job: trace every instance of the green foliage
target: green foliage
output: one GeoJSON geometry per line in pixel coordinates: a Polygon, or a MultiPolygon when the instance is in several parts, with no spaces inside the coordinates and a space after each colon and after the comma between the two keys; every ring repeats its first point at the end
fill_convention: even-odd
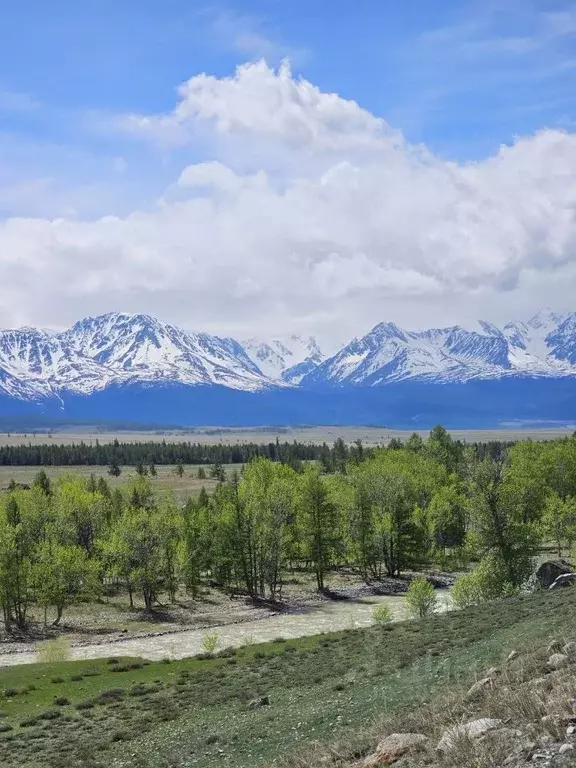
{"type": "Polygon", "coordinates": [[[433,585],[427,579],[418,577],[410,583],[406,596],[406,602],[410,615],[416,618],[426,618],[436,611],[437,603],[437,599],[433,585]]]}
{"type": "Polygon", "coordinates": [[[457,579],[452,590],[452,598],[456,606],[460,608],[476,605],[499,598],[512,596],[518,592],[518,586],[508,580],[508,569],[497,553],[490,553],[481,560],[473,572],[464,575],[457,579]]]}
{"type": "Polygon", "coordinates": [[[45,641],[39,645],[37,653],[37,661],[41,663],[58,663],[67,661],[71,658],[70,646],[67,640],[63,637],[59,637],[54,639],[45,641]]]}
{"type": "MultiPolygon", "coordinates": [[[[96,455],[99,464],[112,467],[135,465],[142,470],[134,481],[112,490],[104,478],[65,476],[51,482],[42,469],[29,489],[14,484],[0,499],[0,602],[6,629],[25,629],[31,604],[44,607],[46,620],[59,622],[67,607],[119,584],[127,589],[132,606],[134,595],[140,595],[148,612],[160,601],[175,601],[182,588],[196,598],[207,581],[225,590],[243,592],[256,599],[280,600],[287,570],[302,569],[314,574],[319,590],[325,589],[334,565],[358,569],[368,584],[428,565],[464,570],[470,561],[480,561],[476,571],[457,583],[456,597],[463,604],[475,603],[520,589],[532,569],[532,557],[541,542],[553,539],[559,552],[570,551],[576,537],[576,437],[544,443],[461,445],[441,427],[435,427],[426,441],[414,434],[404,445],[399,441],[374,449],[337,440],[333,447],[273,442],[267,445],[210,446],[188,443],[156,443],[33,447],[42,460],[66,457],[74,464],[96,455]],[[205,489],[181,508],[171,496],[158,496],[144,473],[153,474],[156,464],[172,463],[180,474],[188,461],[201,461],[198,476],[209,474],[218,482],[210,496],[205,489]],[[224,472],[226,462],[248,459],[241,474],[224,472]]],[[[0,446],[0,460],[19,462],[34,458],[26,446],[0,446]]]]}
{"type": "Polygon", "coordinates": [[[391,612],[388,604],[383,602],[378,605],[373,609],[372,614],[372,619],[374,623],[381,624],[385,624],[389,623],[392,619],[391,612]]]}
{"type": "Polygon", "coordinates": [[[216,632],[210,632],[203,637],[202,644],[204,651],[211,654],[214,653],[219,643],[219,634],[216,632]]]}

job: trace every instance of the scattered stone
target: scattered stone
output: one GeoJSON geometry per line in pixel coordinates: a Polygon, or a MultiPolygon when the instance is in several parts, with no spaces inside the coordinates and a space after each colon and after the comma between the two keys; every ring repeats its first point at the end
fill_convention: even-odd
{"type": "Polygon", "coordinates": [[[517,658],[519,655],[519,654],[516,650],[512,650],[509,654],[506,660],[506,662],[510,662],[517,658]]]}
{"type": "Polygon", "coordinates": [[[269,705],[270,703],[269,696],[265,696],[261,697],[251,700],[247,706],[251,709],[255,709],[260,707],[269,705]]]}
{"type": "Polygon", "coordinates": [[[576,656],[576,642],[573,641],[566,643],[562,649],[562,653],[568,656],[572,661],[576,656]]]}
{"type": "Polygon", "coordinates": [[[489,676],[478,681],[471,686],[466,695],[466,699],[469,700],[474,698],[482,691],[486,688],[492,685],[493,679],[489,676]]]}
{"type": "Polygon", "coordinates": [[[561,746],[559,750],[559,754],[565,754],[569,752],[573,752],[574,751],[574,747],[572,744],[566,743],[561,746]]]}
{"type": "Polygon", "coordinates": [[[485,674],[486,678],[493,678],[501,674],[501,672],[499,668],[495,667],[492,667],[487,670],[485,674]]]}
{"type": "Polygon", "coordinates": [[[445,751],[453,748],[460,738],[476,739],[488,732],[503,727],[503,722],[499,719],[481,718],[470,722],[452,727],[445,731],[437,747],[438,750],[445,751]]]}
{"type": "Polygon", "coordinates": [[[364,768],[376,768],[379,766],[384,766],[395,762],[409,751],[423,747],[430,741],[424,734],[416,733],[395,733],[385,738],[379,743],[375,753],[367,757],[362,764],[364,768]]]}
{"type": "Polygon", "coordinates": [[[547,663],[549,668],[556,670],[561,669],[565,667],[569,664],[569,659],[565,654],[559,653],[555,653],[550,656],[547,663]]]}
{"type": "Polygon", "coordinates": [[[566,734],[567,736],[571,736],[575,734],[576,732],[576,726],[572,725],[569,725],[566,730],[566,734]]]}
{"type": "Polygon", "coordinates": [[[551,641],[547,647],[547,653],[550,654],[562,652],[563,647],[563,643],[556,639],[551,641]]]}

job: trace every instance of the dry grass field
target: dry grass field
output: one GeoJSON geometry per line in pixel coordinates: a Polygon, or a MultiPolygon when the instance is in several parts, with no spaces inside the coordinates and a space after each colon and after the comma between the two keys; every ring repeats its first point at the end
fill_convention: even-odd
{"type": "MultiPolygon", "coordinates": [[[[0,433],[0,445],[45,444],[53,441],[59,444],[72,444],[82,442],[93,445],[97,440],[102,444],[109,443],[117,439],[121,442],[165,441],[170,442],[194,442],[208,444],[268,443],[277,440],[310,443],[332,443],[340,437],[349,444],[359,439],[367,446],[385,444],[394,438],[405,440],[413,433],[408,430],[392,430],[384,427],[342,426],[312,426],[308,427],[265,427],[243,428],[205,427],[187,430],[127,432],[100,431],[97,427],[71,431],[61,430],[52,432],[0,433]]],[[[498,440],[519,440],[523,439],[548,440],[571,434],[575,430],[568,428],[553,428],[533,429],[508,428],[487,430],[456,430],[450,431],[454,438],[468,442],[498,440]]],[[[426,438],[428,431],[421,430],[417,433],[426,438]]]]}

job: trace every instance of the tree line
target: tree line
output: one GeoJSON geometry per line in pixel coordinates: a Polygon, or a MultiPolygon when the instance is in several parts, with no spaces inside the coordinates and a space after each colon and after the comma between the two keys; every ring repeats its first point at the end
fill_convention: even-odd
{"type": "Polygon", "coordinates": [[[559,554],[570,552],[576,537],[576,437],[544,443],[519,442],[503,450],[486,451],[456,443],[442,427],[436,427],[426,441],[415,436],[406,443],[365,451],[356,446],[330,475],[317,463],[293,466],[258,455],[208,495],[205,490],[182,506],[170,496],[156,496],[146,476],[113,490],[103,478],[68,476],[51,482],[41,470],[30,489],[13,489],[0,499],[0,598],[6,627],[25,627],[30,604],[40,605],[57,622],[70,602],[89,599],[112,586],[125,588],[131,600],[137,592],[149,611],[160,598],[174,601],[180,589],[197,596],[203,582],[259,598],[280,601],[286,573],[301,568],[313,574],[318,590],[326,589],[331,569],[345,565],[356,569],[367,584],[433,563],[447,570],[475,569],[457,581],[454,594],[461,606],[515,592],[525,584],[533,569],[532,558],[542,542],[553,542],[559,554]]]}
{"type": "Polygon", "coordinates": [[[329,469],[336,461],[348,458],[351,449],[341,440],[336,442],[334,446],[311,444],[300,442],[276,441],[265,444],[249,443],[239,443],[234,445],[155,441],[143,442],[120,442],[116,439],[110,443],[101,444],[97,441],[93,444],[82,442],[73,444],[11,445],[0,446],[0,466],[100,466],[113,465],[117,466],[197,464],[244,464],[258,457],[265,457],[272,461],[293,464],[303,461],[319,460],[329,469]]]}

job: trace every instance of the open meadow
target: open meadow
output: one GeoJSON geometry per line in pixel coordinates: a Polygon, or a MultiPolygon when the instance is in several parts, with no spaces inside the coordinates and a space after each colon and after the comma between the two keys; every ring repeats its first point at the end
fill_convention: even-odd
{"type": "MultiPolygon", "coordinates": [[[[0,491],[8,489],[11,479],[20,484],[31,485],[40,468],[45,471],[51,481],[66,475],[72,475],[87,479],[92,475],[97,479],[104,478],[112,490],[126,485],[138,477],[135,467],[131,466],[122,467],[122,472],[119,477],[110,476],[107,466],[48,466],[44,467],[32,466],[0,466],[0,491]]],[[[178,501],[185,502],[187,498],[197,496],[203,487],[209,492],[216,488],[217,481],[209,477],[209,468],[205,467],[207,478],[198,480],[198,465],[184,465],[182,477],[177,472],[177,467],[173,465],[157,465],[155,476],[148,476],[152,489],[161,495],[173,494],[178,501]]],[[[230,464],[225,466],[223,470],[225,474],[241,469],[241,465],[230,464]]]]}
{"type": "MultiPolygon", "coordinates": [[[[111,443],[115,440],[128,443],[133,442],[164,441],[172,443],[183,442],[230,445],[251,443],[264,444],[279,441],[293,441],[315,444],[331,444],[341,437],[348,445],[360,439],[366,446],[386,445],[393,439],[407,441],[414,432],[409,430],[393,430],[382,427],[317,426],[236,428],[216,427],[207,426],[188,430],[116,432],[100,430],[96,427],[83,429],[63,429],[52,431],[0,433],[0,445],[43,445],[50,442],[68,445],[80,443],[95,444],[97,440],[101,444],[111,443]]],[[[479,430],[454,430],[450,432],[454,439],[470,442],[533,440],[551,440],[572,434],[575,429],[569,427],[547,428],[517,428],[507,427],[501,429],[479,430]]],[[[415,430],[420,437],[426,438],[430,430],[415,430]]]]}

